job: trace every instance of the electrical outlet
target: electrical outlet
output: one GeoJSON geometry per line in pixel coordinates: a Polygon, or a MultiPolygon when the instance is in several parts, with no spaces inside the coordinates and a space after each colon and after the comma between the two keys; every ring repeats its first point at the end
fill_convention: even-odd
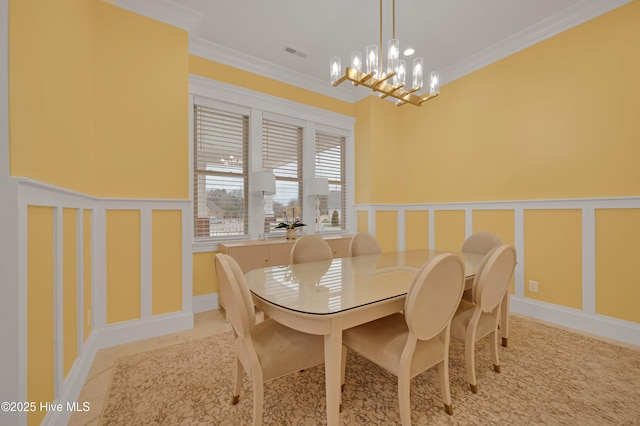
{"type": "Polygon", "coordinates": [[[529,291],[533,293],[537,293],[538,291],[538,283],[537,281],[529,280],[529,291]]]}

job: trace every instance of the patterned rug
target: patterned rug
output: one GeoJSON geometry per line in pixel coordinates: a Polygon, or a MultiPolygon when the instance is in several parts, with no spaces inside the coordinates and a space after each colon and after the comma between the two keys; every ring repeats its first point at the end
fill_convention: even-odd
{"type": "MultiPolygon", "coordinates": [[[[463,342],[452,340],[450,355],[450,376],[454,415],[449,417],[443,410],[436,368],[426,372],[411,380],[412,424],[464,425],[640,425],[640,352],[614,345],[518,316],[512,316],[509,348],[500,347],[501,373],[493,372],[486,338],[477,343],[476,364],[479,394],[471,394],[465,378],[463,342]]],[[[235,370],[231,332],[121,358],[116,361],[100,424],[107,425],[251,425],[252,397],[250,381],[245,377],[240,403],[234,406],[230,404],[235,370]]],[[[397,397],[397,378],[357,355],[348,353],[341,425],[400,425],[397,397]]],[[[318,366],[265,384],[264,425],[326,425],[324,366],[318,366]]]]}

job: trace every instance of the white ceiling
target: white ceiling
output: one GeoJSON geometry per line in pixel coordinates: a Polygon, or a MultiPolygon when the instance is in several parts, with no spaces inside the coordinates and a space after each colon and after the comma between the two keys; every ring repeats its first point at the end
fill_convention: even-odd
{"type": "MultiPolygon", "coordinates": [[[[329,60],[331,56],[341,56],[343,67],[349,63],[351,52],[357,50],[363,53],[367,45],[379,44],[380,8],[378,0],[116,0],[119,6],[188,30],[190,53],[348,101],[354,101],[368,94],[367,89],[350,87],[346,84],[334,89],[329,82],[329,60]],[[285,52],[287,46],[304,53],[304,57],[285,52]]],[[[423,57],[426,71],[437,70],[444,84],[540,41],[631,1],[627,0],[396,0],[395,28],[402,49],[410,46],[416,49],[415,57],[423,57]]],[[[383,0],[383,48],[391,36],[392,0],[383,0]]]]}

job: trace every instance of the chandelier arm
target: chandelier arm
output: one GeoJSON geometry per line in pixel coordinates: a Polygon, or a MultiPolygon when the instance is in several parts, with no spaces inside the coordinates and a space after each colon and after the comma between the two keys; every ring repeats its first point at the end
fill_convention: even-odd
{"type": "Polygon", "coordinates": [[[420,99],[420,104],[424,103],[425,102],[438,96],[438,93],[431,95],[428,94],[420,99]]]}

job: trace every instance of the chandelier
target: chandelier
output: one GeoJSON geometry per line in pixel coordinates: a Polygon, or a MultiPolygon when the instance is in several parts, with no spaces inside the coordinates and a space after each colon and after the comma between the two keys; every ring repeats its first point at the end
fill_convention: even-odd
{"type": "MultiPolygon", "coordinates": [[[[365,70],[362,69],[363,63],[361,52],[352,52],[351,57],[351,63],[342,75],[341,58],[337,56],[332,57],[330,63],[331,84],[335,87],[347,80],[351,81],[354,86],[365,86],[375,92],[379,92],[382,98],[392,97],[398,107],[408,103],[417,106],[439,95],[439,75],[435,71],[430,73],[429,84],[429,91],[419,95],[415,93],[423,88],[423,58],[417,58],[413,59],[412,86],[409,90],[405,89],[407,68],[406,61],[399,59],[399,40],[395,38],[395,0],[392,1],[392,39],[388,41],[386,73],[383,74],[382,59],[377,45],[366,46],[365,70]]],[[[382,5],[382,0],[380,0],[380,51],[382,47],[382,22],[383,18],[382,5]]]]}

